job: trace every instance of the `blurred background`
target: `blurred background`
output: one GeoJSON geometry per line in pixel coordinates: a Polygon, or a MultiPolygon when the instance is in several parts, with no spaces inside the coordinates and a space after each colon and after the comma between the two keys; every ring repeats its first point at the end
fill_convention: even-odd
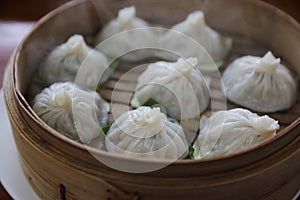
{"type": "MultiPolygon", "coordinates": [[[[40,18],[48,12],[53,9],[62,4],[66,3],[69,0],[0,0],[0,20],[22,20],[29,21],[36,20],[40,18]]],[[[298,20],[300,20],[300,0],[262,0],[272,4],[287,12],[291,15],[298,20]]]]}
{"type": "Polygon", "coordinates": [[[36,20],[40,18],[48,12],[57,7],[69,1],[67,0],[1,0],[0,3],[0,20],[20,20],[31,21],[36,20]]]}
{"type": "MultiPolygon", "coordinates": [[[[67,0],[0,0],[0,87],[1,89],[3,75],[5,66],[10,55],[30,29],[33,23],[50,11],[63,4],[69,1],[67,0]]],[[[300,0],[262,0],[274,5],[289,14],[293,17],[300,22],[300,0]]],[[[5,190],[0,183],[0,200],[11,200],[11,199],[5,190]]]]}

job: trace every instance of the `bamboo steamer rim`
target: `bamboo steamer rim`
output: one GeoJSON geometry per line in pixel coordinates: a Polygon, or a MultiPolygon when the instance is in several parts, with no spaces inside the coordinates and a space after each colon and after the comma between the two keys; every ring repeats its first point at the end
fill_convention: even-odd
{"type": "MultiPolygon", "coordinates": [[[[21,52],[24,48],[29,42],[32,34],[39,29],[39,27],[44,25],[47,21],[60,13],[80,4],[91,2],[93,9],[96,9],[93,0],[78,0],[74,1],[71,1],[57,8],[46,15],[39,20],[33,27],[31,31],[21,43],[16,50],[16,55],[12,58],[13,72],[13,83],[12,91],[16,99],[18,100],[21,107],[33,121],[52,135],[60,140],[84,151],[88,150],[94,153],[116,159],[122,160],[139,162],[148,163],[169,163],[170,161],[166,159],[162,160],[135,158],[125,158],[121,155],[111,153],[91,147],[88,147],[71,139],[64,136],[58,132],[53,129],[40,119],[39,117],[33,110],[21,92],[18,86],[18,80],[16,70],[17,72],[18,65],[17,61],[19,60],[21,52]]],[[[272,143],[278,139],[283,137],[291,130],[295,128],[300,125],[300,116],[294,122],[278,133],[274,136],[267,139],[259,143],[252,145],[251,146],[234,152],[229,154],[217,156],[211,158],[207,158],[199,160],[186,159],[182,160],[178,160],[172,163],[172,165],[182,165],[199,163],[220,161],[238,156],[239,155],[253,151],[272,143]]],[[[276,7],[267,3],[261,1],[243,0],[245,3],[262,7],[268,11],[275,12],[298,31],[300,34],[300,26],[298,22],[293,18],[282,11],[276,7]]]]}

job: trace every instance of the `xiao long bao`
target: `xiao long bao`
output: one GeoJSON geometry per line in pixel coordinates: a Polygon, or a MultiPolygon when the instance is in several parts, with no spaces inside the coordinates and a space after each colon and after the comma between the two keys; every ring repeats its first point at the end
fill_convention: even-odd
{"type": "Polygon", "coordinates": [[[64,82],[69,81],[73,82],[77,78],[76,83],[85,88],[94,89],[98,84],[98,82],[102,83],[106,81],[109,77],[113,70],[107,67],[109,63],[105,55],[98,51],[93,50],[85,43],[84,38],[80,35],[74,35],[69,38],[67,42],[58,46],[50,52],[50,53],[39,69],[38,74],[40,78],[48,84],[52,84],[58,82],[64,82]],[[80,74],[77,73],[81,66],[83,69],[80,74]]]}
{"type": "Polygon", "coordinates": [[[120,154],[124,156],[136,158],[170,159],[186,158],[188,152],[189,146],[182,127],[174,120],[169,120],[164,113],[160,112],[160,108],[140,107],[135,110],[124,113],[112,124],[106,136],[105,145],[108,152],[120,154]]]}
{"type": "Polygon", "coordinates": [[[195,142],[193,146],[194,150],[193,156],[194,160],[213,157],[220,155],[225,155],[250,146],[276,134],[276,132],[279,128],[279,122],[267,116],[260,116],[245,109],[238,108],[226,111],[219,111],[214,113],[208,118],[204,116],[201,118],[200,125],[200,130],[199,135],[195,142]]]}
{"type": "Polygon", "coordinates": [[[41,119],[51,127],[61,133],[71,138],[88,144],[94,139],[101,136],[101,126],[105,126],[108,121],[109,104],[104,101],[99,94],[93,91],[86,91],[81,89],[71,82],[65,82],[63,83],[56,83],[47,88],[44,89],[40,94],[36,95],[32,103],[32,108],[41,119]]]}
{"type": "Polygon", "coordinates": [[[228,66],[223,75],[223,79],[226,93],[228,99],[237,104],[255,111],[262,112],[273,112],[288,109],[295,103],[297,96],[297,84],[290,72],[284,65],[280,64],[280,58],[276,59],[270,51],[265,56],[261,57],[253,56],[245,56],[237,59],[228,66]]]}
{"type": "Polygon", "coordinates": [[[149,98],[153,99],[164,107],[170,116],[177,119],[189,119],[199,115],[203,111],[206,109],[210,101],[209,91],[205,79],[197,68],[198,61],[197,58],[184,59],[180,58],[175,62],[166,62],[162,61],[150,64],[144,72],[139,76],[137,86],[131,104],[134,107],[138,107],[144,104],[149,98]]]}
{"type": "MultiPolygon", "coordinates": [[[[122,55],[136,49],[141,49],[152,46],[156,46],[157,40],[157,36],[153,30],[147,22],[142,19],[136,17],[136,11],[135,7],[127,7],[120,10],[117,18],[112,20],[106,24],[96,36],[96,43],[95,45],[97,49],[103,52],[107,55],[112,57],[117,58],[122,55]],[[123,34],[117,34],[121,32],[123,34]]],[[[136,52],[132,53],[122,56],[122,59],[129,61],[139,61],[152,56],[153,54],[148,51],[143,50],[139,50],[136,52]]]]}
{"type": "MultiPolygon", "coordinates": [[[[173,26],[166,34],[162,36],[161,41],[162,47],[172,51],[183,57],[197,57],[199,62],[199,68],[205,70],[211,70],[218,69],[211,66],[215,64],[212,63],[213,60],[219,68],[222,65],[224,60],[228,54],[231,48],[232,44],[232,40],[224,37],[217,32],[206,24],[204,14],[202,11],[195,11],[190,13],[185,20],[173,26]],[[179,35],[177,32],[183,33],[179,35]],[[210,56],[212,60],[208,57],[210,56]],[[208,54],[207,56],[206,51],[208,54]]],[[[170,60],[173,60],[173,57],[165,57],[170,60]]]]}

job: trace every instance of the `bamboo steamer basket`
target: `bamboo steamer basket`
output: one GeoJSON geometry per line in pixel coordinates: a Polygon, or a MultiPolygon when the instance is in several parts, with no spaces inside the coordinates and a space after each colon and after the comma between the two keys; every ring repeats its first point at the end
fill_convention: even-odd
{"type": "MultiPolygon", "coordinates": [[[[4,84],[4,90],[5,100],[13,132],[14,138],[18,148],[21,165],[31,185],[42,199],[102,199],[113,200],[192,199],[290,199],[296,194],[300,187],[300,100],[288,111],[271,114],[274,118],[278,119],[282,127],[278,135],[259,144],[227,156],[220,156],[215,158],[197,161],[189,160],[176,161],[164,168],[157,171],[146,173],[129,173],[115,170],[103,164],[93,157],[84,146],[61,135],[42,122],[30,107],[28,91],[32,76],[39,64],[51,49],[63,42],[72,34],[78,33],[88,36],[94,35],[104,23],[115,16],[120,8],[130,5],[135,5],[137,9],[137,15],[151,22],[164,25],[168,27],[185,18],[188,12],[199,9],[205,11],[207,23],[219,31],[233,38],[234,46],[227,62],[238,56],[248,54],[261,55],[270,49],[283,59],[294,73],[300,75],[300,27],[293,19],[274,7],[258,1],[238,0],[215,0],[211,1],[197,0],[178,1],[174,6],[174,1],[168,0],[163,1],[153,0],[143,1],[133,0],[129,1],[107,0],[92,1],[81,0],[70,2],[55,10],[39,21],[11,58],[6,70],[4,84]]],[[[130,159],[91,148],[89,150],[104,158],[117,161],[130,166],[153,165],[160,164],[159,161],[130,159]]],[[[109,81],[107,86],[100,92],[104,98],[109,99],[111,95],[109,85],[114,83],[109,81]]],[[[228,101],[228,108],[236,107],[228,101]]],[[[120,76],[121,71],[117,71],[114,76],[120,76]]],[[[124,92],[116,96],[121,99],[124,92]]]]}

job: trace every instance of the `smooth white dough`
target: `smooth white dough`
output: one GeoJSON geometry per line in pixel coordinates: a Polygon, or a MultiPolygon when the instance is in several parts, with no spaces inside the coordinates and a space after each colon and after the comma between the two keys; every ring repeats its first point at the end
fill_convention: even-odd
{"type": "Polygon", "coordinates": [[[194,151],[193,155],[194,159],[200,159],[212,157],[222,155],[228,154],[233,152],[250,146],[276,134],[276,130],[278,130],[279,126],[278,121],[271,118],[266,115],[260,116],[245,109],[238,108],[226,111],[220,111],[213,113],[211,117],[207,118],[205,117],[200,120],[200,133],[193,146],[194,147],[194,151]]]}
{"type": "Polygon", "coordinates": [[[101,126],[103,126],[107,123],[108,119],[109,104],[104,101],[99,94],[93,91],[87,91],[81,89],[71,82],[64,82],[62,83],[58,83],[52,84],[49,88],[45,88],[40,94],[36,95],[32,103],[32,108],[41,119],[52,128],[65,135],[73,139],[78,140],[84,143],[89,143],[94,139],[101,136],[101,126]]]}
{"type": "Polygon", "coordinates": [[[208,87],[203,77],[200,72],[196,67],[198,62],[196,58],[190,58],[186,59],[179,58],[177,62],[164,62],[162,61],[150,64],[144,72],[139,76],[137,85],[133,99],[130,104],[134,107],[138,107],[144,104],[148,99],[152,98],[163,106],[166,110],[169,116],[178,119],[190,119],[198,115],[207,108],[210,100],[208,87]]]}
{"type": "Polygon", "coordinates": [[[242,106],[258,112],[273,112],[288,109],[295,103],[297,96],[297,83],[287,68],[281,64],[279,58],[276,59],[270,51],[262,57],[250,56],[245,56],[237,59],[228,66],[223,75],[223,79],[225,88],[225,93],[228,99],[242,106]]]}
{"type": "Polygon", "coordinates": [[[182,128],[177,122],[171,122],[164,113],[161,113],[159,108],[140,107],[135,110],[129,111],[121,115],[112,125],[106,136],[105,144],[107,151],[123,155],[127,157],[140,158],[165,159],[172,159],[185,158],[187,155],[189,146],[182,128]]]}
{"type": "Polygon", "coordinates": [[[39,76],[45,81],[49,84],[60,82],[73,81],[77,78],[76,83],[82,87],[90,89],[95,89],[99,83],[103,83],[108,79],[112,72],[112,71],[108,66],[108,61],[105,55],[98,51],[92,49],[85,43],[84,38],[80,35],[74,35],[69,38],[67,42],[56,47],[47,57],[44,63],[40,67],[38,71],[39,76]],[[77,73],[79,69],[81,73],[77,73]]]}
{"type": "MultiPolygon", "coordinates": [[[[199,64],[200,69],[207,70],[217,70],[212,61],[214,61],[218,67],[222,65],[223,61],[231,48],[232,43],[231,39],[222,37],[220,34],[208,26],[206,25],[203,11],[195,11],[190,13],[185,20],[173,26],[161,39],[162,48],[169,50],[183,57],[197,57],[200,65],[199,64]],[[178,32],[183,33],[184,35],[176,33],[178,32]],[[208,53],[210,57],[206,54],[208,53]]],[[[172,57],[167,57],[167,59],[172,59],[172,57]]]]}
{"type": "MultiPolygon", "coordinates": [[[[96,37],[96,48],[108,55],[112,57],[117,58],[122,55],[136,49],[141,49],[150,47],[155,46],[158,40],[156,34],[147,22],[137,17],[136,16],[136,10],[134,6],[130,7],[126,7],[120,10],[117,18],[112,20],[105,25],[96,37]]],[[[129,54],[122,57],[124,60],[133,61],[137,61],[142,60],[153,55],[151,51],[141,50],[129,54]]]]}

